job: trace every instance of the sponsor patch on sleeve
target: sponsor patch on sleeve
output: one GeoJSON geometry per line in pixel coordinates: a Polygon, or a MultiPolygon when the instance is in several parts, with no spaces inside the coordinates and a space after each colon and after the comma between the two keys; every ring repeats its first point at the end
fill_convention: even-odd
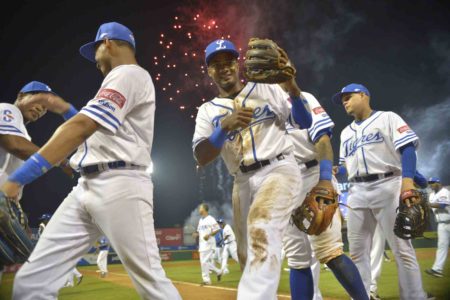
{"type": "Polygon", "coordinates": [[[400,133],[402,133],[411,129],[410,128],[408,125],[404,125],[404,126],[398,128],[397,131],[400,133]]]}
{"type": "Polygon", "coordinates": [[[116,104],[119,108],[123,108],[124,105],[126,101],[125,97],[119,92],[115,90],[111,89],[103,89],[101,90],[100,90],[96,97],[96,99],[103,99],[108,100],[116,104]]]}
{"type": "Polygon", "coordinates": [[[324,112],[326,111],[321,107],[317,107],[312,109],[315,115],[316,113],[316,115],[324,112]]]}

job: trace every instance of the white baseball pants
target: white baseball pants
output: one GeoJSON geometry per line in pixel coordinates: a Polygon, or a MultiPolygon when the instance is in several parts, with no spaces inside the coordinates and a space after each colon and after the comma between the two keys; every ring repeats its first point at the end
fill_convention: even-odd
{"type": "Polygon", "coordinates": [[[204,283],[210,284],[211,282],[209,271],[213,271],[217,274],[221,274],[221,272],[219,268],[218,268],[214,265],[214,261],[215,249],[210,249],[203,251],[199,251],[200,260],[202,277],[204,283]]]}
{"type": "Polygon", "coordinates": [[[442,273],[443,271],[444,265],[447,258],[448,251],[450,239],[450,223],[438,223],[437,231],[438,237],[438,242],[435,261],[432,268],[434,270],[442,273]]]}
{"type": "Polygon", "coordinates": [[[280,277],[281,261],[282,238],[289,221],[293,209],[301,204],[299,194],[301,190],[301,176],[296,162],[292,154],[288,154],[282,161],[272,160],[271,164],[253,172],[236,174],[233,191],[233,202],[234,218],[239,260],[241,264],[245,266],[238,288],[237,300],[275,300],[280,277]]]}
{"type": "Polygon", "coordinates": [[[29,259],[17,273],[15,278],[13,290],[13,300],[24,300],[57,299],[59,288],[63,286],[66,276],[80,258],[102,234],[106,236],[117,253],[142,299],[181,299],[180,295],[166,275],[161,265],[154,228],[153,213],[153,187],[150,176],[143,171],[133,170],[110,170],[94,175],[81,177],[77,185],[61,204],[48,224],[29,259]]]}
{"type": "Polygon", "coordinates": [[[107,261],[109,250],[100,250],[97,257],[97,265],[100,271],[101,272],[105,273],[108,272],[107,267],[107,261]]]}
{"type": "Polygon", "coordinates": [[[370,291],[376,293],[378,293],[377,287],[377,283],[380,276],[381,275],[386,239],[379,225],[377,225],[373,236],[372,243],[372,247],[370,253],[371,276],[371,280],[370,291]]]}
{"type": "Polygon", "coordinates": [[[229,256],[231,256],[238,264],[239,262],[239,261],[237,253],[237,245],[235,241],[234,241],[224,244],[222,255],[222,260],[221,269],[222,273],[227,269],[227,265],[229,256]]]}
{"type": "Polygon", "coordinates": [[[348,205],[353,208],[348,210],[348,219],[347,224],[350,255],[358,269],[360,273],[368,294],[369,294],[371,279],[370,252],[375,229],[378,224],[383,232],[394,255],[397,263],[400,298],[406,300],[425,299],[426,295],[423,290],[420,269],[416,258],[415,251],[410,240],[404,240],[396,236],[393,231],[400,194],[401,180],[401,176],[395,176],[371,182],[365,183],[354,183],[350,186],[348,198],[348,205]],[[361,203],[365,203],[369,201],[369,207],[361,207],[361,203]]]}

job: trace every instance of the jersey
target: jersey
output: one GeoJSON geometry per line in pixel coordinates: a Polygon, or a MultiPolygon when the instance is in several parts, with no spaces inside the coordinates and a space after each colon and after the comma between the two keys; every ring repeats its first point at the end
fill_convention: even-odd
{"type": "Polygon", "coordinates": [[[207,241],[203,238],[207,235],[209,235],[215,231],[219,230],[220,228],[214,217],[213,217],[209,215],[205,217],[200,219],[198,225],[197,230],[199,234],[199,251],[205,251],[209,250],[214,249],[216,245],[214,236],[210,236],[210,237],[207,241]]]}
{"type": "Polygon", "coordinates": [[[443,222],[447,223],[450,222],[450,194],[449,190],[443,187],[438,192],[434,192],[434,191],[430,193],[429,198],[430,203],[443,203],[448,205],[444,208],[433,208],[433,211],[435,215],[436,221],[437,223],[443,222]]]}
{"type": "Polygon", "coordinates": [[[226,224],[223,229],[224,244],[228,244],[235,241],[236,240],[235,235],[233,230],[229,224],[226,224]]]}
{"type": "Polygon", "coordinates": [[[314,144],[320,136],[319,134],[325,130],[331,135],[334,124],[326,112],[315,97],[311,93],[302,92],[302,96],[307,102],[311,109],[312,121],[311,127],[308,129],[301,129],[288,122],[287,125],[287,132],[294,146],[294,156],[299,163],[304,163],[316,159],[317,153],[314,144]]]}
{"type": "Polygon", "coordinates": [[[353,122],[344,129],[341,134],[340,151],[339,164],[345,163],[349,180],[357,176],[365,176],[369,174],[382,174],[388,172],[401,173],[401,155],[399,149],[406,144],[413,143],[417,148],[418,144],[418,138],[414,131],[409,127],[401,117],[393,112],[387,111],[376,111],[367,119],[361,122],[353,122]]]}
{"type": "Polygon", "coordinates": [[[199,143],[209,138],[222,119],[233,112],[236,108],[243,107],[254,108],[252,119],[248,127],[229,133],[226,141],[221,151],[221,155],[228,169],[231,174],[236,174],[241,164],[248,166],[258,161],[271,159],[282,153],[286,154],[292,152],[293,146],[289,138],[285,135],[286,127],[285,122],[290,119],[291,123],[294,124],[289,101],[289,96],[283,91],[279,85],[274,85],[248,82],[239,94],[233,99],[217,97],[201,106],[197,114],[195,131],[192,144],[194,152],[199,143]]]}
{"type": "Polygon", "coordinates": [[[154,128],[155,92],[152,80],[148,72],[139,66],[135,65],[120,65],[109,72],[103,81],[99,90],[94,98],[88,102],[86,106],[82,108],[80,112],[98,123],[101,127],[81,145],[70,161],[72,168],[78,169],[84,166],[115,161],[123,161],[144,167],[151,166],[151,152],[154,128]]]}
{"type": "MultiPolygon", "coordinates": [[[[23,116],[19,108],[14,105],[6,103],[0,103],[0,135],[13,135],[21,137],[31,142],[31,138],[28,133],[24,121],[23,116]]],[[[23,164],[23,160],[20,159],[9,153],[4,149],[0,147],[0,185],[6,182],[9,176],[15,170],[23,164]]]]}

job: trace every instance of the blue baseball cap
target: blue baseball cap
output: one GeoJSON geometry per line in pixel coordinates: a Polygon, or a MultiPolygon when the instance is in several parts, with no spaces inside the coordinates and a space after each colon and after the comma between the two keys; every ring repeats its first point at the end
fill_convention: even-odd
{"type": "Polygon", "coordinates": [[[331,99],[334,104],[338,105],[342,105],[342,101],[341,99],[343,94],[350,93],[355,93],[362,92],[366,94],[367,96],[371,96],[369,91],[366,87],[361,84],[353,83],[352,83],[342,88],[341,92],[336,93],[331,99]]]}
{"type": "Polygon", "coordinates": [[[20,93],[24,93],[41,92],[45,92],[55,94],[47,84],[37,81],[31,81],[21,88],[20,93]]]}
{"type": "Polygon", "coordinates": [[[440,180],[440,178],[436,177],[431,177],[428,179],[428,183],[438,183],[442,182],[440,180]]]}
{"type": "Polygon", "coordinates": [[[213,55],[214,55],[221,52],[228,52],[232,54],[235,58],[239,58],[239,53],[236,48],[234,44],[231,41],[222,39],[219,39],[212,42],[206,47],[205,54],[205,61],[208,66],[209,62],[213,55]]]}
{"type": "Polygon", "coordinates": [[[103,40],[107,38],[111,40],[119,40],[127,42],[135,49],[136,48],[134,36],[130,29],[123,25],[114,21],[109,23],[105,23],[100,26],[97,32],[95,40],[80,47],[80,54],[87,59],[95,63],[95,47],[98,42],[103,40]]]}

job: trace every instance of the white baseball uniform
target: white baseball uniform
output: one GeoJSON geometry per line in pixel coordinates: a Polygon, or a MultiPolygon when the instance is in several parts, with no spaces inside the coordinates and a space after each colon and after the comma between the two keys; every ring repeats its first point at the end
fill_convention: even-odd
{"type": "Polygon", "coordinates": [[[372,247],[370,253],[371,276],[371,280],[370,291],[372,293],[378,294],[378,288],[377,283],[382,271],[382,265],[384,254],[385,249],[386,239],[379,225],[377,225],[374,232],[372,242],[372,247]]]}
{"type": "MultiPolygon", "coordinates": [[[[283,239],[284,248],[288,262],[289,267],[295,269],[300,269],[314,266],[313,270],[314,290],[314,300],[323,299],[318,286],[320,271],[320,264],[316,261],[319,260],[322,264],[327,262],[343,253],[343,246],[341,234],[341,223],[339,213],[335,213],[330,227],[319,236],[309,236],[293,225],[289,226],[283,239]]],[[[317,159],[317,152],[313,143],[321,136],[318,135],[321,131],[326,130],[330,132],[334,126],[333,122],[317,100],[311,93],[302,92],[303,95],[311,109],[312,119],[312,124],[310,128],[302,130],[294,127],[289,124],[287,126],[288,135],[291,139],[294,145],[294,154],[301,172],[302,180],[302,192],[300,193],[303,197],[319,182],[320,172],[320,168],[318,164],[309,168],[304,164],[317,159]]],[[[338,190],[336,181],[333,177],[333,183],[337,191],[338,190]]]]}
{"type": "Polygon", "coordinates": [[[237,247],[235,235],[233,231],[233,230],[229,224],[225,224],[223,231],[224,245],[222,253],[222,262],[221,269],[223,273],[227,269],[227,265],[228,259],[230,256],[238,263],[240,262],[239,261],[237,253],[237,247]]]}
{"type": "Polygon", "coordinates": [[[220,228],[215,218],[209,215],[200,219],[198,224],[197,231],[199,235],[199,250],[201,269],[203,282],[210,285],[211,281],[209,271],[213,271],[218,274],[222,274],[221,273],[220,269],[215,266],[213,262],[213,257],[215,253],[216,243],[215,236],[210,234],[216,231],[220,229],[220,228]],[[210,235],[207,240],[205,240],[205,236],[210,235]]]}
{"type": "Polygon", "coordinates": [[[222,118],[234,111],[238,107],[246,107],[253,108],[253,119],[247,128],[230,133],[221,151],[221,155],[230,173],[235,176],[233,194],[234,226],[237,242],[239,261],[245,268],[238,287],[238,299],[260,299],[269,300],[276,299],[276,293],[279,282],[281,263],[282,236],[289,221],[289,217],[293,209],[301,204],[298,195],[300,190],[301,180],[298,168],[292,153],[293,144],[285,134],[285,122],[292,117],[288,95],[277,85],[260,84],[249,82],[234,99],[216,97],[199,108],[193,140],[193,149],[204,140],[209,138],[222,118]],[[269,160],[270,164],[253,171],[243,172],[239,169],[241,165],[247,166],[269,160]]]}
{"type": "Polygon", "coordinates": [[[438,243],[435,261],[433,265],[432,269],[438,272],[443,272],[445,262],[447,257],[450,240],[450,194],[449,190],[443,187],[437,192],[431,192],[429,197],[430,203],[442,203],[448,205],[444,208],[433,208],[433,210],[437,224],[438,243]]]}
{"type": "Polygon", "coordinates": [[[374,231],[378,223],[383,232],[395,257],[397,267],[401,299],[424,299],[426,295],[423,290],[420,270],[411,241],[397,238],[393,231],[400,193],[402,179],[401,174],[401,155],[398,148],[410,143],[418,144],[418,138],[401,117],[392,112],[376,111],[367,119],[361,122],[353,122],[341,132],[340,163],[345,163],[350,183],[349,193],[347,202],[352,209],[348,209],[348,220],[347,225],[350,254],[360,273],[368,294],[371,281],[370,252],[374,231]],[[378,174],[379,179],[368,182],[354,182],[356,177],[378,174]]]}
{"type": "MultiPolygon", "coordinates": [[[[0,135],[13,135],[21,137],[31,141],[31,137],[29,135],[25,126],[24,120],[21,112],[17,106],[7,103],[0,103],[0,135]]],[[[9,153],[4,149],[0,146],[0,186],[7,181],[7,179],[12,172],[23,164],[23,160],[20,159],[9,153]]],[[[0,266],[0,279],[3,271],[3,266],[0,266]]]]}
{"type": "Polygon", "coordinates": [[[98,247],[99,251],[96,262],[100,272],[103,274],[108,272],[107,265],[107,261],[109,250],[109,245],[105,237],[104,237],[99,240],[99,245],[98,247]]]}
{"type": "Polygon", "coordinates": [[[71,165],[79,168],[91,165],[117,161],[123,161],[136,166],[132,168],[112,169],[81,177],[77,185],[57,209],[27,262],[16,275],[13,292],[13,299],[56,299],[59,287],[64,283],[62,276],[70,271],[79,259],[101,235],[107,236],[112,246],[116,251],[138,292],[143,299],[181,299],[180,295],[167,277],[161,265],[154,228],[153,213],[153,187],[150,175],[145,170],[151,163],[150,155],[152,146],[155,103],[154,87],[150,75],[138,65],[121,65],[114,68],[105,78],[98,93],[80,112],[98,123],[101,127],[81,145],[70,161],[71,165]]]}

